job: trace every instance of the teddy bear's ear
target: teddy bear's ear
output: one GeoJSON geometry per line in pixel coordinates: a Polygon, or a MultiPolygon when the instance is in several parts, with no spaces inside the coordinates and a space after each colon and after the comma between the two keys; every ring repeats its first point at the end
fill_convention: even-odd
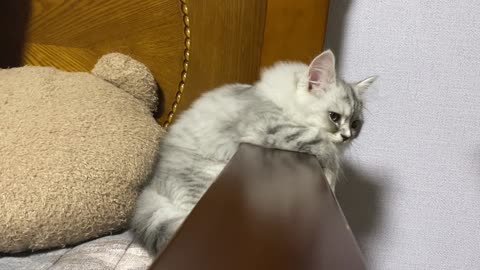
{"type": "Polygon", "coordinates": [[[92,74],[109,82],[121,89],[129,93],[136,98],[141,101],[153,112],[157,109],[158,103],[158,97],[157,93],[158,89],[157,84],[150,70],[143,64],[126,55],[119,53],[111,53],[103,56],[98,60],[91,72],[92,74]]]}

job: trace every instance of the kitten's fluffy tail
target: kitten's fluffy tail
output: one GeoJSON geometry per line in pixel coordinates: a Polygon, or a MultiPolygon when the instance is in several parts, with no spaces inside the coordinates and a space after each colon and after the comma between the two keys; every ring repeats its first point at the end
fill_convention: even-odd
{"type": "Polygon", "coordinates": [[[150,252],[157,253],[163,249],[181,224],[186,216],[186,214],[173,205],[169,199],[159,194],[150,186],[142,192],[137,201],[137,207],[134,214],[131,225],[136,234],[137,234],[144,243],[150,252]]]}

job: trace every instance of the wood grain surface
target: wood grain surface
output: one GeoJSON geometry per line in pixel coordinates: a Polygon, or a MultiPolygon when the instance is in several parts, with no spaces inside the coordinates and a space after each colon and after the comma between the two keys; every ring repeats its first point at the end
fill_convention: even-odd
{"type": "Polygon", "coordinates": [[[157,81],[163,90],[165,102],[171,104],[175,96],[183,67],[184,37],[183,31],[184,27],[180,0],[104,0],[100,1],[52,0],[32,0],[32,15],[28,33],[28,42],[24,58],[26,63],[32,65],[53,66],[63,70],[72,71],[88,71],[93,67],[99,57],[110,52],[121,52],[131,56],[147,65],[152,71],[157,81]]]}
{"type": "Polygon", "coordinates": [[[277,61],[282,60],[294,60],[308,63],[322,50],[323,46],[326,27],[329,2],[328,0],[269,0],[268,5],[261,65],[268,66],[277,61]]]}
{"type": "Polygon", "coordinates": [[[32,14],[27,37],[28,41],[24,58],[26,64],[35,65],[52,66],[69,71],[89,71],[101,55],[116,51],[127,54],[146,64],[152,71],[163,91],[164,101],[160,122],[167,120],[169,112],[179,112],[189,106],[193,100],[206,91],[223,84],[235,82],[250,83],[258,78],[261,66],[269,65],[278,60],[298,60],[307,62],[322,49],[328,8],[328,0],[297,0],[293,6],[289,0],[259,0],[255,1],[233,0],[104,0],[100,1],[52,0],[32,0],[32,14]],[[187,44],[190,48],[188,55],[184,55],[187,44]],[[184,89],[182,94],[178,95],[179,89],[184,89]],[[184,63],[185,57],[189,58],[188,63],[184,63]],[[186,80],[186,84],[182,84],[182,80],[186,80]]]}
{"type": "Polygon", "coordinates": [[[33,11],[28,34],[28,42],[25,55],[25,63],[32,65],[52,66],[69,71],[86,71],[91,69],[99,57],[106,53],[116,51],[127,54],[146,64],[152,71],[164,94],[164,114],[158,119],[163,123],[172,109],[179,112],[205,91],[225,83],[238,82],[252,82],[258,77],[263,37],[267,0],[248,1],[240,0],[197,0],[193,1],[181,0],[104,0],[100,1],[52,0],[32,0],[33,11]],[[185,24],[188,24],[189,64],[184,63],[187,33],[185,24]],[[187,80],[182,95],[177,95],[182,80],[187,80]],[[188,73],[182,72],[188,67],[188,73]]]}
{"type": "Polygon", "coordinates": [[[342,212],[324,177],[320,164],[313,156],[299,153],[269,149],[243,144],[193,210],[167,247],[158,257],[150,269],[155,270],[173,269],[178,270],[244,270],[248,269],[277,270],[362,270],[366,269],[361,253],[342,212]]]}
{"type": "Polygon", "coordinates": [[[186,108],[195,99],[205,91],[223,84],[236,82],[253,83],[258,77],[259,73],[267,0],[227,0],[188,0],[191,35],[191,48],[190,61],[186,89],[179,106],[180,110],[186,108]]]}

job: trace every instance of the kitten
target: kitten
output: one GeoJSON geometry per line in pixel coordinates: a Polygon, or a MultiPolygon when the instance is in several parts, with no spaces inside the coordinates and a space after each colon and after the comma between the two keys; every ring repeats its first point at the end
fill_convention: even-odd
{"type": "Polygon", "coordinates": [[[329,50],[316,57],[309,66],[301,63],[278,63],[263,72],[260,81],[253,85],[234,84],[221,87],[206,93],[181,114],[163,139],[158,164],[151,183],[145,188],[139,197],[132,224],[133,228],[150,250],[157,251],[163,248],[207,189],[237,150],[240,143],[249,143],[266,147],[310,153],[316,156],[324,169],[325,174],[330,185],[334,190],[339,164],[339,155],[341,147],[357,137],[362,125],[362,106],[361,95],[374,81],[376,77],[370,77],[353,85],[336,78],[334,54],[329,50]]]}

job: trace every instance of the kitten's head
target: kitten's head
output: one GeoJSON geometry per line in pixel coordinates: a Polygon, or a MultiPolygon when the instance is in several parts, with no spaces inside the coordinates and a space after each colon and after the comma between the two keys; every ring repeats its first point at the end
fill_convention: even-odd
{"type": "Polygon", "coordinates": [[[335,68],[335,58],[333,53],[329,49],[315,58],[308,67],[308,72],[297,73],[296,94],[298,110],[302,112],[304,118],[310,125],[317,126],[321,129],[326,132],[328,138],[335,143],[346,143],[350,142],[359,135],[363,122],[363,110],[362,95],[369,86],[375,81],[376,77],[370,77],[359,82],[351,84],[337,78],[335,68]]]}

